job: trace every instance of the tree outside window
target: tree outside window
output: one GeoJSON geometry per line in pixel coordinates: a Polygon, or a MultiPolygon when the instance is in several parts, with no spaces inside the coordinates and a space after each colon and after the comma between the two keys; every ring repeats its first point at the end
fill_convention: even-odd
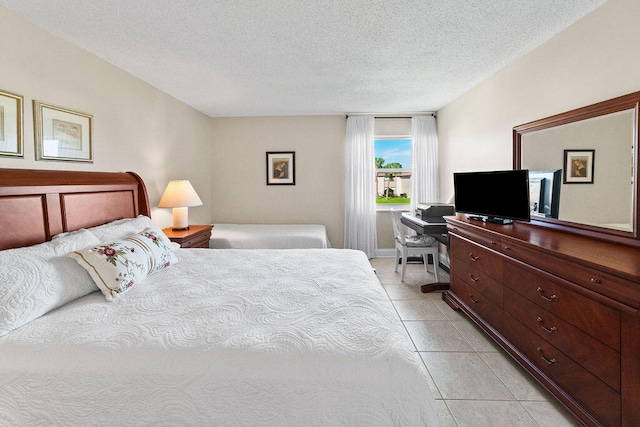
{"type": "Polygon", "coordinates": [[[385,204],[398,204],[405,205],[410,204],[411,182],[411,139],[398,137],[392,138],[375,138],[374,145],[376,168],[376,203],[380,205],[385,204]]]}

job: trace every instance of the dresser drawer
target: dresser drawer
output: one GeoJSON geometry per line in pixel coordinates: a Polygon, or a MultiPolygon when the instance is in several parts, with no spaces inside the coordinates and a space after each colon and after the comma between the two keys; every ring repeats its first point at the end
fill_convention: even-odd
{"type": "Polygon", "coordinates": [[[617,301],[640,308],[640,299],[638,295],[638,285],[622,278],[579,264],[544,253],[516,243],[502,241],[502,253],[527,263],[534,265],[559,277],[576,284],[607,296],[617,301]]]}
{"type": "Polygon", "coordinates": [[[455,275],[451,278],[450,290],[472,310],[480,317],[500,333],[502,329],[503,310],[490,301],[491,300],[474,288],[468,285],[459,276],[455,275]]]}
{"type": "Polygon", "coordinates": [[[537,335],[508,314],[505,314],[504,329],[504,334],[527,359],[549,378],[565,390],[584,406],[589,408],[590,412],[600,419],[601,423],[608,426],[621,425],[621,401],[620,394],[615,391],[548,342],[537,335]]]}
{"type": "Polygon", "coordinates": [[[484,273],[498,281],[501,281],[503,276],[503,260],[499,255],[483,247],[473,243],[465,239],[455,236],[451,236],[450,241],[450,249],[452,256],[456,258],[461,262],[471,264],[479,271],[484,273]]]}
{"type": "Polygon", "coordinates": [[[581,365],[615,390],[620,392],[620,354],[589,335],[535,304],[508,288],[504,290],[504,310],[517,319],[525,326],[560,350],[576,362],[581,365]],[[597,359],[594,355],[598,355],[597,359]]]}
{"type": "Polygon", "coordinates": [[[457,234],[470,240],[481,244],[496,251],[501,251],[501,240],[499,236],[495,236],[486,232],[481,232],[470,229],[457,227],[453,226],[455,227],[450,227],[450,232],[456,234],[457,234]]]}
{"type": "Polygon", "coordinates": [[[503,307],[503,285],[478,269],[475,263],[471,262],[456,262],[454,274],[468,285],[474,288],[489,299],[499,307],[503,307]]]}
{"type": "Polygon", "coordinates": [[[549,312],[561,318],[612,348],[616,351],[620,352],[620,312],[588,298],[557,284],[553,281],[545,278],[526,269],[507,262],[504,267],[504,285],[510,288],[549,312]]]}

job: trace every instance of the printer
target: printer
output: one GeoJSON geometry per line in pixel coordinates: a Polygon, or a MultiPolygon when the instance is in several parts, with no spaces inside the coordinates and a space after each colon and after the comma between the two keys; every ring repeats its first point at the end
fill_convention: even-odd
{"type": "Polygon", "coordinates": [[[418,203],[416,210],[416,216],[420,217],[423,221],[435,223],[443,223],[445,222],[443,218],[445,216],[455,215],[455,205],[451,204],[443,203],[424,203],[418,203]]]}

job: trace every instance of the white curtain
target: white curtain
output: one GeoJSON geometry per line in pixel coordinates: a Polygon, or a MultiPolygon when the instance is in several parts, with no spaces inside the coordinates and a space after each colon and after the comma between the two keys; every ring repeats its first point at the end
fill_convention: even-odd
{"type": "Polygon", "coordinates": [[[412,118],[412,156],[413,166],[411,200],[411,210],[414,211],[418,203],[425,202],[441,202],[439,195],[438,147],[436,120],[434,116],[416,116],[412,118]]]}
{"type": "Polygon", "coordinates": [[[347,144],[347,160],[344,247],[350,249],[362,250],[369,258],[376,256],[377,250],[376,215],[375,161],[374,150],[374,117],[348,117],[347,122],[346,134],[347,144]]]}

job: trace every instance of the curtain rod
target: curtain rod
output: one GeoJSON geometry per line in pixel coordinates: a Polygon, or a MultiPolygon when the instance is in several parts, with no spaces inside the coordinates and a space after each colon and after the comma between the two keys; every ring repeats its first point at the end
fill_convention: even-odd
{"type": "Polygon", "coordinates": [[[346,114],[346,119],[350,116],[374,116],[375,119],[410,119],[415,116],[431,116],[435,117],[437,116],[436,112],[417,112],[415,113],[354,113],[346,114]]]}

